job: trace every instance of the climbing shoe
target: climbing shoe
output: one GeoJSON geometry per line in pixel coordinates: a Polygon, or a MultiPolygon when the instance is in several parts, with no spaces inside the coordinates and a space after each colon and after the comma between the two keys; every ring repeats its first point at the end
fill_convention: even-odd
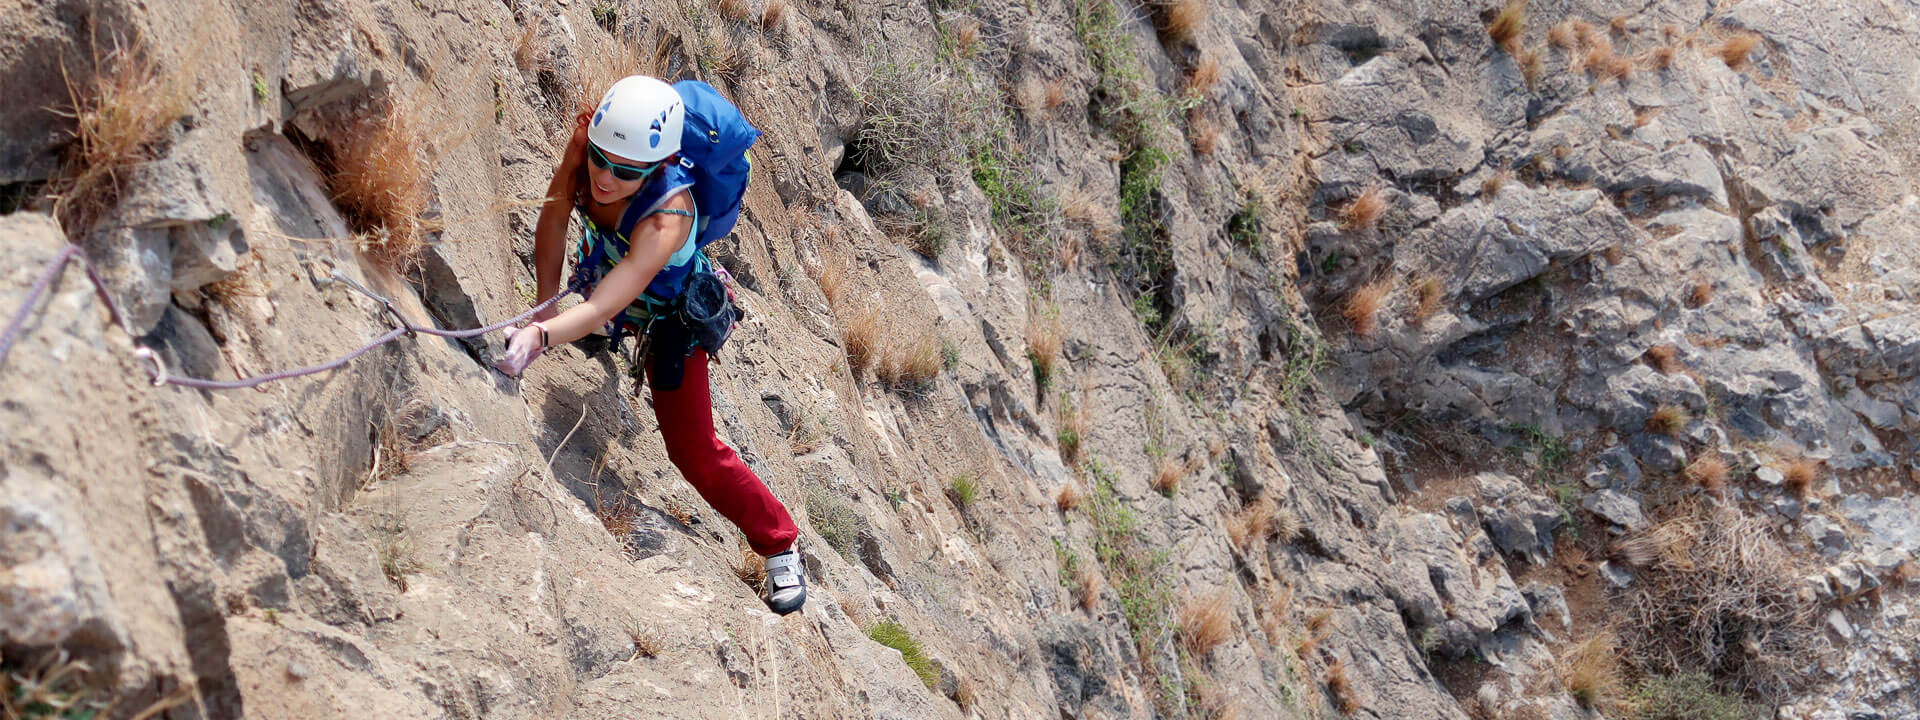
{"type": "Polygon", "coordinates": [[[801,609],[806,597],[804,574],[801,557],[795,548],[765,558],[767,602],[770,609],[780,615],[786,615],[801,609]]]}

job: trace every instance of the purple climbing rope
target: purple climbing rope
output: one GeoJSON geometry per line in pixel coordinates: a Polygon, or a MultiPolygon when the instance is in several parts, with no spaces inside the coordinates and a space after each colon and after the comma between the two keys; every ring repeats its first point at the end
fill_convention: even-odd
{"type": "Polygon", "coordinates": [[[567,293],[556,293],[554,296],[519,315],[492,325],[466,330],[446,330],[417,326],[407,322],[395,311],[391,313],[399,326],[337,359],[324,363],[228,381],[174,376],[168,373],[157,354],[145,347],[136,349],[136,356],[150,361],[154,385],[170,384],[187,387],[222,390],[251,388],[265,383],[324,372],[339,368],[363,354],[379,346],[416,332],[450,338],[468,338],[499,330],[526,320],[555,303],[567,293]]]}
{"type": "Polygon", "coordinates": [[[50,261],[28,293],[20,307],[9,320],[4,332],[0,332],[0,366],[4,366],[5,359],[10,352],[25,321],[53,280],[65,266],[81,250],[78,245],[68,244],[50,261]]]}
{"type": "MultiPolygon", "coordinates": [[[[177,376],[169,373],[157,354],[147,347],[137,347],[135,357],[149,361],[155,387],[166,384],[203,389],[244,389],[275,381],[315,374],[339,368],[377,347],[393,341],[404,335],[420,333],[455,339],[469,338],[500,330],[524,321],[554,304],[569,292],[562,292],[516,316],[494,324],[466,330],[447,330],[413,325],[397,312],[390,300],[369,291],[348,280],[349,285],[381,302],[397,326],[341,357],[324,363],[228,381],[177,376]]],[[[4,364],[26,320],[65,265],[77,256],[86,268],[88,277],[117,322],[121,316],[97,274],[82,253],[79,245],[68,244],[50,260],[0,335],[0,367],[4,364]]]]}

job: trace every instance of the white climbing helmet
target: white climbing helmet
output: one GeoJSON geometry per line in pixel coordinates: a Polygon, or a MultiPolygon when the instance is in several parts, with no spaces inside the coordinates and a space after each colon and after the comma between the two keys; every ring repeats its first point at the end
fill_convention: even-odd
{"type": "Polygon", "coordinates": [[[643,163],[663,160],[679,151],[686,107],[679,94],[672,86],[657,78],[637,75],[623,78],[609,88],[591,118],[588,130],[589,140],[605,152],[643,163]]]}

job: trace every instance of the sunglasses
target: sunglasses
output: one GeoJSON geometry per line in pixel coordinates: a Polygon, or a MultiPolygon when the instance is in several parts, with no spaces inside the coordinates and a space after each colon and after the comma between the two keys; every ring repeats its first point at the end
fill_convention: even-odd
{"type": "Polygon", "coordinates": [[[596,145],[589,143],[588,147],[590,160],[595,167],[608,169],[615,178],[621,181],[629,182],[646,178],[660,167],[662,163],[655,163],[642,167],[612,163],[596,145]]]}

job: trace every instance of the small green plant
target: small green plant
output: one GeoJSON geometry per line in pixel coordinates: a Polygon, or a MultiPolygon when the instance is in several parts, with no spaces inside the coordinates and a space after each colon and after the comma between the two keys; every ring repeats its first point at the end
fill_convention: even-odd
{"type": "Polygon", "coordinates": [[[933,689],[939,683],[939,675],[931,659],[926,656],[920,642],[912,636],[906,627],[896,621],[886,620],[869,627],[867,631],[868,637],[877,643],[900,652],[905,663],[919,678],[928,689],[933,689]]]}
{"type": "Polygon", "coordinates": [[[252,89],[255,97],[258,102],[264,103],[268,100],[270,92],[269,86],[265,77],[257,68],[252,74],[252,89]]]}
{"type": "Polygon", "coordinates": [[[63,651],[34,666],[17,668],[11,660],[0,666],[0,717],[55,720],[94,720],[111,706],[100,690],[88,684],[85,677],[93,670],[86,662],[72,659],[63,651]]]}
{"type": "Polygon", "coordinates": [[[1057,434],[1057,440],[1061,455],[1067,458],[1077,457],[1080,449],[1081,438],[1078,432],[1072,427],[1062,427],[1057,434]]]}
{"type": "Polygon", "coordinates": [[[1636,712],[1632,716],[1638,720],[1747,720],[1766,716],[1764,709],[1737,696],[1721,692],[1707,674],[1696,672],[1652,677],[1642,681],[1634,690],[1636,712]]]}
{"type": "Polygon", "coordinates": [[[943,371],[953,372],[960,366],[961,354],[958,344],[950,338],[943,337],[941,341],[941,359],[943,371]]]}
{"type": "Polygon", "coordinates": [[[844,557],[854,557],[855,544],[862,529],[862,520],[849,503],[824,487],[810,482],[804,492],[807,515],[816,532],[832,547],[844,557]]]}
{"type": "Polygon", "coordinates": [[[610,34],[617,34],[619,22],[619,9],[617,3],[609,1],[595,3],[590,10],[594,22],[610,34]]]}
{"type": "Polygon", "coordinates": [[[1093,489],[1082,506],[1093,526],[1095,556],[1111,581],[1136,644],[1155,642],[1171,627],[1172,586],[1168,573],[1170,555],[1168,549],[1150,547],[1140,535],[1140,521],[1136,512],[1119,498],[1113,488],[1113,473],[1098,461],[1089,461],[1085,466],[1094,480],[1093,489]]]}
{"type": "Polygon", "coordinates": [[[281,624],[280,614],[278,609],[273,608],[265,608],[263,611],[263,619],[270,624],[277,626],[281,624]]]}
{"type": "Polygon", "coordinates": [[[411,544],[405,536],[405,527],[396,522],[374,529],[379,537],[376,547],[377,556],[384,575],[400,592],[405,593],[410,587],[406,576],[419,572],[422,566],[415,555],[411,544]]]}
{"type": "Polygon", "coordinates": [[[962,474],[953,478],[950,482],[947,489],[949,497],[960,510],[964,511],[970,508],[978,499],[979,489],[978,484],[971,474],[962,474]]]}

